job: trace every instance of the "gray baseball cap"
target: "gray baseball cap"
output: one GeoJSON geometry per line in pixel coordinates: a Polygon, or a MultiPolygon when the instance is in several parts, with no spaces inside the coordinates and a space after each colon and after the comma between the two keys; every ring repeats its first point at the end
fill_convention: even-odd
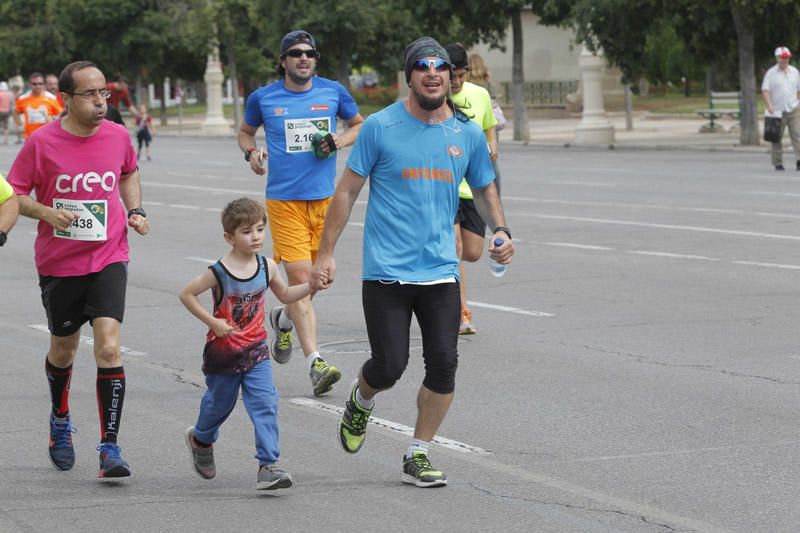
{"type": "Polygon", "coordinates": [[[300,43],[305,43],[310,44],[312,48],[316,49],[316,44],[312,35],[308,32],[304,30],[296,30],[288,33],[282,38],[280,46],[280,55],[283,56],[286,52],[289,49],[293,46],[300,43]]]}

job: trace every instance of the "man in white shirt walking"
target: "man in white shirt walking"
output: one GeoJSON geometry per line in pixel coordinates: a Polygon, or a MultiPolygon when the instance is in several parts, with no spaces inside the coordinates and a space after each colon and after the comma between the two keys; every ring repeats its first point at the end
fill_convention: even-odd
{"type": "MultiPolygon", "coordinates": [[[[792,55],[789,49],[783,45],[775,49],[776,64],[767,71],[764,77],[762,85],[762,92],[769,115],[781,117],[780,139],[782,139],[787,124],[797,162],[796,167],[800,172],[800,114],[798,96],[800,92],[800,72],[794,67],[788,64],[792,55]]],[[[782,141],[771,143],[771,160],[776,170],[783,172],[782,141]]]]}

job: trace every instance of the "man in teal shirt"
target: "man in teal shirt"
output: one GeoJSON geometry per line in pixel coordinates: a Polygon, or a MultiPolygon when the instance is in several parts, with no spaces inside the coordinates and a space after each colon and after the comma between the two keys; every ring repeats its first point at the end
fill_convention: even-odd
{"type": "Polygon", "coordinates": [[[317,259],[309,281],[314,288],[329,287],[337,273],[333,250],[362,187],[370,179],[369,197],[364,227],[362,299],[372,357],[362,366],[357,382],[353,385],[339,427],[340,444],[347,453],[355,453],[361,448],[376,394],[393,386],[405,370],[409,357],[409,327],[414,314],[422,332],[426,374],[417,398],[418,416],[413,439],[404,457],[402,481],[422,487],[446,486],[446,474],[431,467],[427,448],[445,416],[453,398],[458,355],[457,344],[460,305],[458,260],[452,224],[458,207],[458,183],[463,176],[474,190],[476,205],[505,243],[488,251],[499,263],[508,264],[515,253],[495,186],[489,154],[481,128],[455,109],[448,97],[452,66],[446,50],[430,36],[411,42],[404,54],[406,79],[411,95],[366,119],[329,207],[317,259]]]}

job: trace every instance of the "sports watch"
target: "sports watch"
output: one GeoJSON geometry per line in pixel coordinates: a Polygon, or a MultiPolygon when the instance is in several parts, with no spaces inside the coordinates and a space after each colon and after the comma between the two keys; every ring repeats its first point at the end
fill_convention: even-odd
{"type": "Polygon", "coordinates": [[[255,147],[251,147],[253,148],[248,148],[244,155],[244,159],[247,163],[248,162],[250,161],[252,152],[256,151],[258,149],[255,147]]]}
{"type": "Polygon", "coordinates": [[[493,233],[497,233],[499,231],[506,233],[509,239],[513,239],[509,228],[503,226],[499,226],[495,228],[494,227],[493,233]]]}
{"type": "Polygon", "coordinates": [[[7,233],[4,231],[0,230],[0,247],[1,247],[6,243],[7,239],[7,233]]]}
{"type": "Polygon", "coordinates": [[[139,215],[145,218],[147,217],[147,215],[145,211],[141,207],[137,207],[129,210],[127,215],[129,219],[132,215],[139,215]]]}

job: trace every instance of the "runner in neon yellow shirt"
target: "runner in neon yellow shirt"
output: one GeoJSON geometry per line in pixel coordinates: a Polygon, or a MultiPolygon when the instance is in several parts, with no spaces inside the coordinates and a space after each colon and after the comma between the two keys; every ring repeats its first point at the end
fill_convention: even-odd
{"type": "Polygon", "coordinates": [[[4,177],[0,174],[0,246],[4,245],[7,239],[7,235],[15,224],[19,213],[19,207],[17,198],[12,188],[7,182],[4,177]]]}
{"type": "MultiPolygon", "coordinates": [[[[454,66],[451,82],[452,100],[460,109],[483,129],[486,137],[491,159],[496,173],[497,168],[495,163],[498,155],[497,133],[495,127],[497,122],[492,109],[491,98],[487,90],[477,85],[465,81],[468,70],[468,60],[466,51],[460,44],[450,44],[445,47],[454,66]]],[[[480,216],[474,204],[472,192],[466,181],[462,179],[459,188],[459,206],[454,226],[457,252],[459,257],[461,304],[461,322],[458,334],[473,334],[477,332],[472,322],[471,313],[467,305],[466,285],[463,265],[463,261],[476,262],[482,255],[486,225],[480,216]]]]}

